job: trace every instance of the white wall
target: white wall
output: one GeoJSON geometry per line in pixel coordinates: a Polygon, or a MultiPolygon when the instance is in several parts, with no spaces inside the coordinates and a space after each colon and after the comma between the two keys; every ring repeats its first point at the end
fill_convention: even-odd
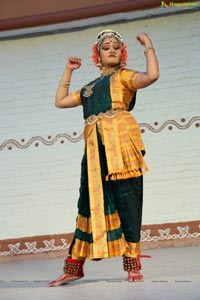
{"type": "MultiPolygon", "coordinates": [[[[82,57],[83,61],[82,68],[74,73],[71,90],[75,90],[92,79],[98,76],[98,71],[90,59],[92,46],[96,36],[104,27],[99,27],[66,33],[0,42],[0,145],[9,140],[16,140],[23,146],[33,137],[41,137],[46,141],[52,141],[59,133],[68,133],[72,138],[76,138],[82,133],[83,127],[82,113],[81,108],[65,110],[59,110],[54,107],[54,98],[57,86],[62,74],[66,59],[70,55],[82,57]]],[[[0,151],[0,239],[70,232],[74,230],[79,185],[80,165],[84,147],[83,140],[73,143],[66,139],[61,138],[48,147],[35,138],[33,144],[24,149],[9,144],[0,151]],[[12,146],[12,150],[8,150],[8,145],[12,146]],[[39,146],[34,146],[37,141],[39,146]],[[62,139],[65,143],[61,144],[62,139]]],[[[170,120],[174,120],[180,125],[186,125],[195,116],[200,116],[199,91],[200,65],[199,12],[189,14],[177,15],[125,23],[109,26],[122,34],[128,46],[128,67],[139,70],[145,70],[145,58],[143,54],[143,48],[137,43],[135,36],[140,32],[148,32],[153,39],[160,65],[160,80],[153,85],[143,90],[138,91],[136,109],[134,113],[139,123],[144,123],[152,125],[154,129],[160,128],[163,123],[170,120]],[[181,122],[181,118],[185,118],[186,122],[181,122]],[[155,120],[159,125],[154,125],[155,120]]],[[[195,123],[200,123],[200,118],[182,130],[172,124],[173,130],[168,130],[168,125],[158,133],[153,132],[142,126],[145,131],[143,137],[147,152],[146,159],[151,171],[145,175],[145,190],[143,224],[148,224],[198,220],[200,208],[199,200],[200,186],[199,172],[200,168],[200,142],[199,133],[200,127],[196,127],[195,123]]]]}

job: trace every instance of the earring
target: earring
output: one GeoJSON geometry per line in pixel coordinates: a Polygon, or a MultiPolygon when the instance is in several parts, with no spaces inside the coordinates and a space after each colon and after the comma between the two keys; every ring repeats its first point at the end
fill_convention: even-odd
{"type": "Polygon", "coordinates": [[[121,62],[119,66],[120,68],[121,66],[121,68],[126,66],[126,64],[122,62],[121,62]]]}
{"type": "Polygon", "coordinates": [[[103,66],[101,62],[100,61],[95,65],[98,67],[102,67],[103,66]]]}

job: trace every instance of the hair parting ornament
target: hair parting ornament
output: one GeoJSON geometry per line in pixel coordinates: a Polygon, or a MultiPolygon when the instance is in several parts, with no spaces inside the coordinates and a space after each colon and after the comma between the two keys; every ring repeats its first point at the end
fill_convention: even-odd
{"type": "Polygon", "coordinates": [[[126,65],[127,56],[127,47],[123,41],[123,39],[121,35],[117,32],[113,30],[109,29],[105,29],[99,33],[94,44],[93,49],[92,47],[93,52],[92,56],[93,62],[94,62],[96,66],[100,67],[101,70],[102,66],[99,61],[99,53],[100,47],[104,39],[108,37],[116,38],[121,45],[122,47],[122,60],[120,65],[121,67],[126,65]]]}

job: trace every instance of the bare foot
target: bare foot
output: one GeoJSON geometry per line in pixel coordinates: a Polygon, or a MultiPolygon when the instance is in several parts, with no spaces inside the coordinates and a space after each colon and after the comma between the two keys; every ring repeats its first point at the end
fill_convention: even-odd
{"type": "Polygon", "coordinates": [[[67,273],[62,275],[57,279],[48,283],[48,287],[52,287],[59,286],[66,284],[72,281],[77,280],[83,277],[84,276],[77,276],[71,275],[67,273]]]}
{"type": "Polygon", "coordinates": [[[128,273],[128,281],[130,282],[134,281],[135,282],[143,281],[144,277],[143,276],[140,272],[140,271],[133,270],[129,272],[128,273]]]}

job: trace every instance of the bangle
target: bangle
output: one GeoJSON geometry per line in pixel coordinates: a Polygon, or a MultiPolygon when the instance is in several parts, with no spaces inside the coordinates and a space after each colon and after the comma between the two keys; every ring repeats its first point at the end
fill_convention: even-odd
{"type": "Polygon", "coordinates": [[[150,50],[151,49],[155,51],[156,50],[152,47],[154,46],[149,46],[145,47],[144,53],[145,57],[149,49],[150,50]]]}
{"type": "Polygon", "coordinates": [[[59,84],[61,87],[68,88],[70,87],[70,82],[67,83],[62,80],[61,79],[59,84]]]}

